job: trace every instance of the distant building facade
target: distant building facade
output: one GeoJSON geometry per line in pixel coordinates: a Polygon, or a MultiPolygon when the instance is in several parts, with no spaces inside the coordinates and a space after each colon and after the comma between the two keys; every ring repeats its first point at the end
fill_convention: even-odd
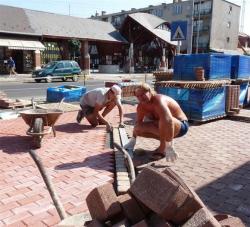
{"type": "Polygon", "coordinates": [[[90,16],[91,18],[112,23],[116,28],[120,28],[127,15],[137,12],[149,13],[157,16],[167,21],[171,24],[172,21],[185,20],[188,22],[187,34],[187,40],[182,41],[181,51],[189,53],[202,52],[207,52],[211,50],[219,50],[223,49],[230,50],[236,50],[238,43],[239,24],[240,12],[240,6],[225,0],[190,0],[186,1],[178,0],[173,0],[173,2],[168,4],[164,3],[155,6],[151,5],[147,7],[138,9],[132,8],[131,10],[127,11],[122,10],[121,12],[111,14],[107,14],[103,11],[101,15],[90,16]]]}
{"type": "Polygon", "coordinates": [[[16,63],[16,69],[18,73],[26,73],[30,72],[34,69],[41,67],[41,65],[54,60],[61,60],[74,59],[78,62],[85,73],[89,73],[91,65],[111,65],[123,60],[124,53],[127,42],[113,26],[112,24],[89,19],[80,18],[69,16],[37,11],[14,7],[0,5],[0,74],[7,73],[6,61],[11,55],[16,63]],[[70,45],[71,41],[76,41],[78,47],[70,45]]]}

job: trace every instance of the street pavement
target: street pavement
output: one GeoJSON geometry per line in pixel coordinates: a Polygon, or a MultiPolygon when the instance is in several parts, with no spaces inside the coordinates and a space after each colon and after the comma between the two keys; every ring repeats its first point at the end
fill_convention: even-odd
{"type": "MultiPolygon", "coordinates": [[[[250,121],[250,109],[246,109],[242,111],[244,118],[226,118],[198,125],[191,125],[188,134],[181,138],[175,139],[175,147],[181,157],[174,164],[168,163],[184,180],[192,186],[213,213],[227,213],[241,218],[250,227],[250,151],[249,147],[250,121]]],[[[104,125],[93,128],[89,127],[85,119],[81,125],[75,124],[76,111],[63,113],[56,124],[57,135],[55,139],[51,133],[43,138],[42,147],[37,152],[51,177],[57,192],[68,214],[73,215],[87,210],[85,199],[91,189],[99,185],[114,181],[114,163],[112,151],[107,147],[108,139],[104,125]]],[[[31,138],[25,134],[28,127],[21,118],[16,119],[0,121],[0,226],[55,226],[59,221],[59,217],[52,202],[44,183],[28,151],[31,147],[31,138]]],[[[135,105],[124,104],[126,129],[129,135],[131,135],[135,117],[135,105]]],[[[153,150],[160,144],[156,140],[139,138],[136,149],[153,150]]],[[[117,108],[108,115],[108,120],[114,124],[118,122],[119,118],[117,108]]]]}
{"type": "MultiPolygon", "coordinates": [[[[146,81],[152,79],[152,73],[136,73],[130,74],[126,73],[108,74],[92,72],[90,75],[86,75],[86,77],[85,77],[87,80],[92,79],[96,80],[109,81],[120,81],[123,79],[128,79],[135,80],[146,81]]],[[[0,82],[12,82],[21,81],[25,82],[34,81],[34,80],[31,75],[32,74],[18,74],[16,75],[11,75],[13,76],[5,75],[0,75],[0,82]]],[[[84,80],[84,76],[82,74],[79,79],[84,80]]]]}

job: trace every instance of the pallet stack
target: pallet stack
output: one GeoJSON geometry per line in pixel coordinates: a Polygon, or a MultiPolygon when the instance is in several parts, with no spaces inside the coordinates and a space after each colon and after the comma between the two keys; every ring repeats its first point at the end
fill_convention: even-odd
{"type": "Polygon", "coordinates": [[[191,54],[189,55],[181,55],[175,56],[174,63],[174,68],[173,83],[168,83],[171,81],[164,81],[165,85],[161,84],[164,82],[156,82],[155,87],[157,92],[168,95],[173,98],[176,99],[190,120],[199,121],[206,121],[222,117],[226,115],[230,115],[239,113],[240,108],[250,103],[250,94],[248,94],[250,71],[250,56],[234,56],[222,54],[191,54]],[[198,109],[195,105],[201,106],[198,109]],[[178,84],[176,81],[183,82],[178,84]]]}
{"type": "Polygon", "coordinates": [[[4,92],[0,92],[0,108],[14,109],[19,107],[23,107],[26,105],[21,101],[16,100],[12,99],[9,99],[5,93],[4,92]]]}
{"type": "Polygon", "coordinates": [[[249,100],[247,99],[248,95],[249,84],[250,78],[250,56],[236,55],[237,56],[232,56],[232,61],[231,74],[232,84],[235,85],[239,85],[240,87],[239,104],[241,108],[250,104],[249,100]]]}
{"type": "Polygon", "coordinates": [[[239,100],[240,96],[240,86],[238,85],[227,85],[226,88],[226,114],[230,116],[233,115],[238,114],[240,110],[240,104],[239,100]]]}
{"type": "Polygon", "coordinates": [[[125,82],[105,82],[105,87],[110,87],[116,84],[120,86],[122,90],[122,96],[125,97],[129,97],[134,96],[136,88],[138,88],[138,86],[142,83],[138,82],[129,81],[125,82]]]}
{"type": "Polygon", "coordinates": [[[173,71],[171,70],[166,71],[168,72],[157,71],[153,73],[153,74],[155,81],[165,81],[172,80],[173,78],[173,71]]]}

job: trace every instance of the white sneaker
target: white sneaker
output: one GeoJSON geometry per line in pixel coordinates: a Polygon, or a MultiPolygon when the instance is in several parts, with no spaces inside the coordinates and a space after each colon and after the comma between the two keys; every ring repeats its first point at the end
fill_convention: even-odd
{"type": "Polygon", "coordinates": [[[124,145],[124,149],[129,150],[134,150],[134,148],[136,144],[136,138],[135,137],[131,137],[128,143],[124,145]]]}

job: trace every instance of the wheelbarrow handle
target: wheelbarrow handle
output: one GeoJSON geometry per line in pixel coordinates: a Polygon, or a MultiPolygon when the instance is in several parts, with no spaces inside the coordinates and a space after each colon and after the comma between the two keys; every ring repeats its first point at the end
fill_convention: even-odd
{"type": "Polygon", "coordinates": [[[38,155],[37,155],[35,150],[30,150],[29,152],[31,156],[38,168],[41,175],[46,185],[50,195],[52,199],[58,213],[61,219],[62,220],[66,218],[67,216],[67,215],[57,194],[55,190],[49,175],[43,165],[41,160],[38,155]]]}

